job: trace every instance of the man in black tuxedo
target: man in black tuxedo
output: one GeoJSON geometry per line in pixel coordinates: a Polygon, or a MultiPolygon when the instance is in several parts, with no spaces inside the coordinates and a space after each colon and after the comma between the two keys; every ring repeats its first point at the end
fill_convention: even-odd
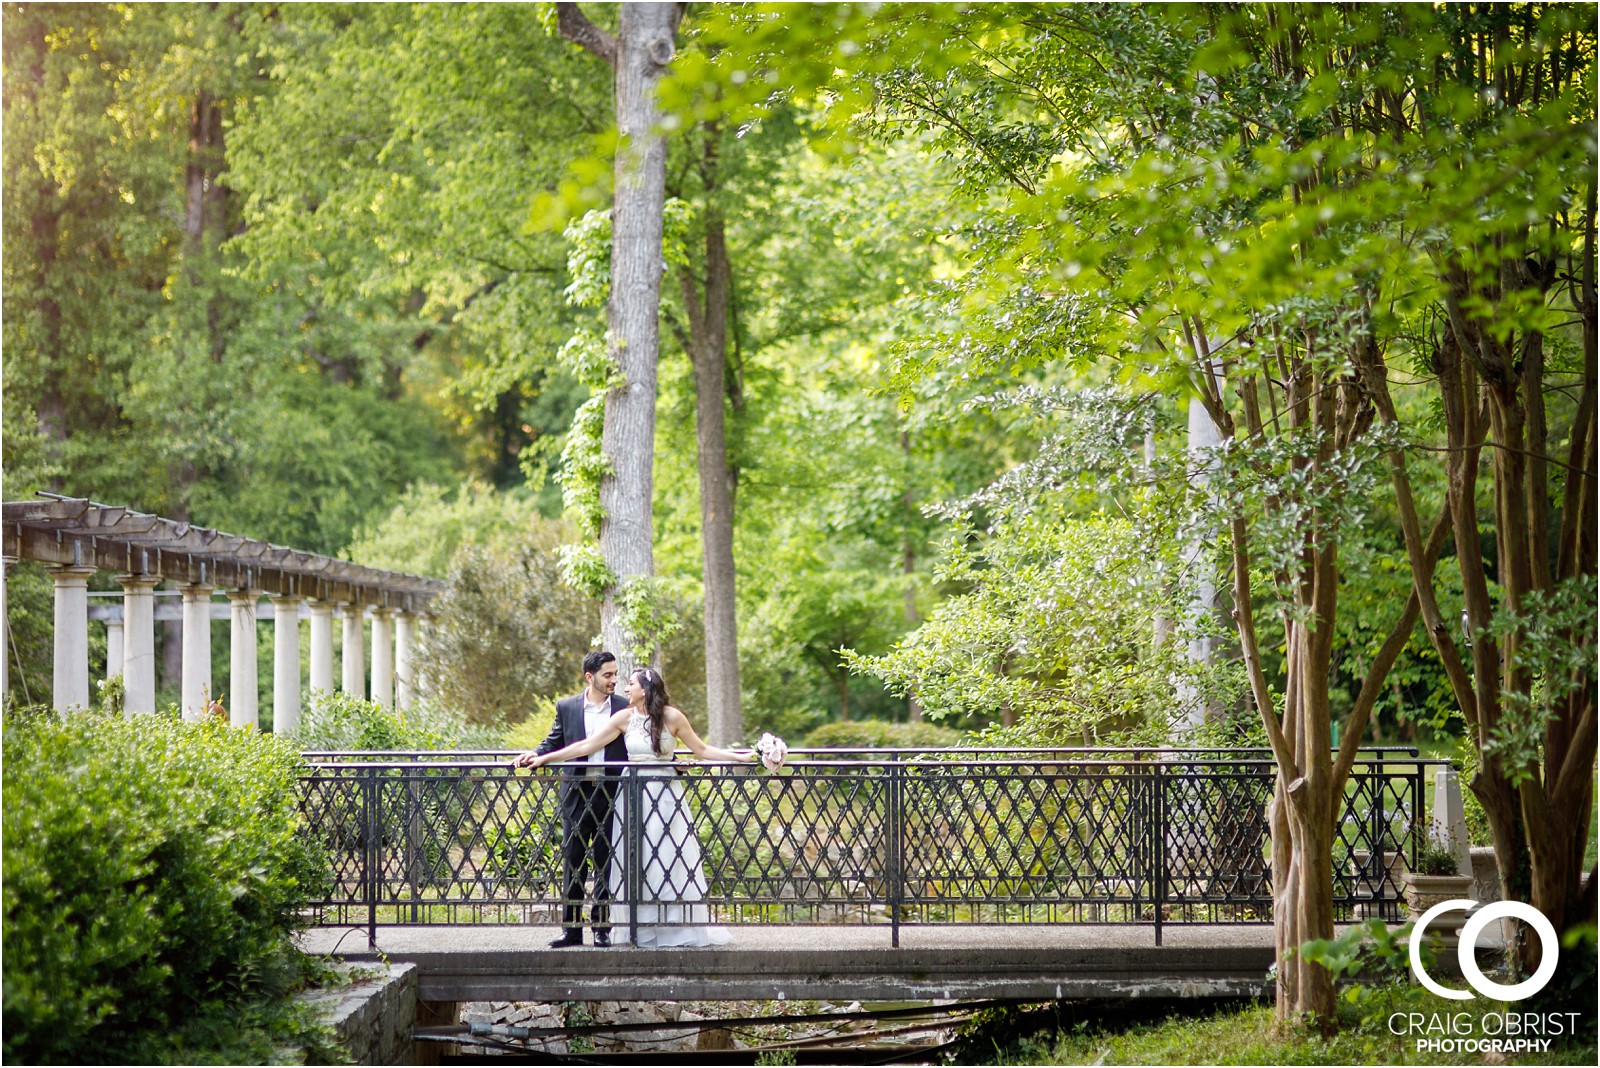
{"type": "MultiPolygon", "coordinates": [[[[595,889],[592,922],[594,945],[602,947],[610,946],[609,917],[612,818],[619,779],[619,769],[599,767],[600,762],[626,763],[628,757],[625,743],[620,735],[597,753],[563,763],[560,801],[562,814],[565,891],[562,937],[550,943],[554,949],[582,945],[582,903],[586,878],[592,869],[595,889]]],[[[525,766],[524,761],[583,741],[602,729],[614,713],[628,707],[625,699],[614,693],[620,667],[612,652],[599,651],[588,654],[583,660],[585,691],[558,701],[552,732],[531,752],[518,757],[514,766],[525,766]]]]}

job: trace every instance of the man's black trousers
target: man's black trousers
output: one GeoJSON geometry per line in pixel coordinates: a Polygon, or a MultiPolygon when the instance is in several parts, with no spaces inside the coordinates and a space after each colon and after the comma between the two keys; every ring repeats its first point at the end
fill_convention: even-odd
{"type": "Polygon", "coordinates": [[[563,848],[566,904],[563,911],[563,925],[569,935],[581,934],[585,880],[592,869],[595,884],[592,926],[599,931],[608,928],[612,855],[612,818],[618,782],[614,777],[592,782],[580,779],[571,785],[563,804],[563,848]]]}

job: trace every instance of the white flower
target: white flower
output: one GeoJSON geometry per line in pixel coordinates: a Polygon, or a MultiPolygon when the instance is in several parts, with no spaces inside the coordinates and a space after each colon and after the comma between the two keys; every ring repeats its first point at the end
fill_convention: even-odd
{"type": "Polygon", "coordinates": [[[780,738],[770,733],[764,733],[756,744],[754,748],[759,757],[761,762],[769,771],[776,772],[784,765],[788,750],[785,742],[780,738]]]}

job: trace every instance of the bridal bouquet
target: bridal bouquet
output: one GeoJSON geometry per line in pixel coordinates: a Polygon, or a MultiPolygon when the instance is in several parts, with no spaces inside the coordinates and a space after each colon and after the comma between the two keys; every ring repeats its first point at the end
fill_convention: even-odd
{"type": "Polygon", "coordinates": [[[761,763],[771,772],[776,772],[782,768],[788,751],[786,743],[780,738],[770,733],[764,733],[754,747],[761,763]]]}

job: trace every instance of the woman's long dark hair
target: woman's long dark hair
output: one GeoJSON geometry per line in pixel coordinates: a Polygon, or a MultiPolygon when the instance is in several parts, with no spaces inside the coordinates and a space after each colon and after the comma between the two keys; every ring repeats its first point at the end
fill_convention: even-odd
{"type": "Polygon", "coordinates": [[[633,677],[638,680],[644,691],[644,702],[652,753],[659,754],[660,748],[660,738],[665,726],[665,710],[670,701],[664,681],[660,673],[652,668],[645,667],[637,669],[633,672],[633,677]]]}

